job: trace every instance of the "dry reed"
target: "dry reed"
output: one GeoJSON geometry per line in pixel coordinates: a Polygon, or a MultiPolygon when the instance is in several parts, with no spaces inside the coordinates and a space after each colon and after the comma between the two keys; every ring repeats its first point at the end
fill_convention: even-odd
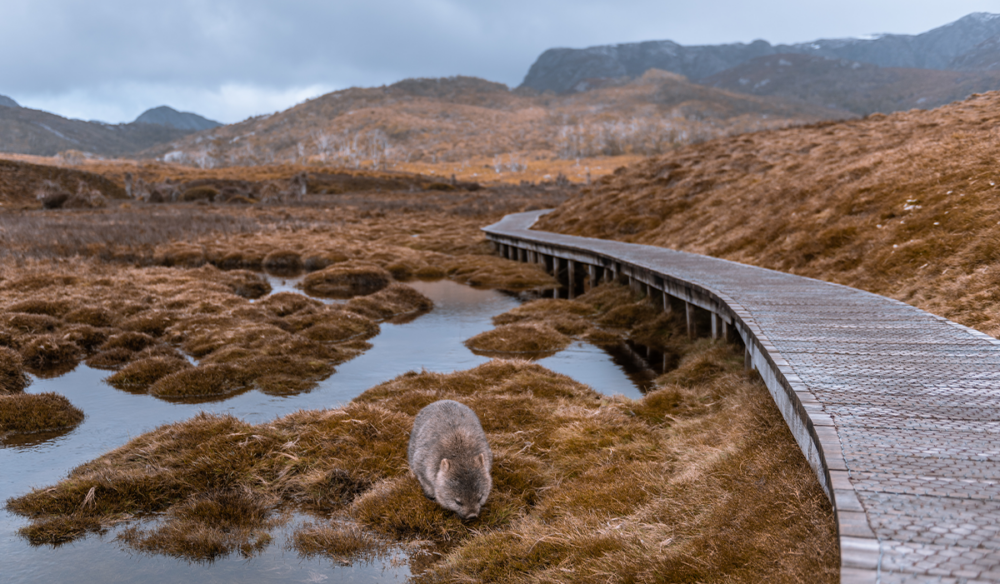
{"type": "Polygon", "coordinates": [[[1000,306],[997,302],[1000,223],[996,200],[1000,185],[994,153],[1000,140],[992,121],[1000,114],[1000,93],[991,92],[933,110],[869,116],[865,119],[729,137],[694,146],[642,162],[605,179],[541,220],[538,228],[566,233],[657,245],[705,254],[853,286],[895,298],[996,336],[1000,333],[1000,306]]]}

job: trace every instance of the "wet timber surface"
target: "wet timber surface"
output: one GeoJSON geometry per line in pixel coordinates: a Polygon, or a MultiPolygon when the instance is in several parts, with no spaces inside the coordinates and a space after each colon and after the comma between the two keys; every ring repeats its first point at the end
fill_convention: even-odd
{"type": "Polygon", "coordinates": [[[569,274],[566,286],[577,286],[572,274],[627,279],[652,292],[663,290],[665,307],[669,296],[709,311],[734,330],[748,348],[748,362],[758,369],[836,509],[841,546],[842,582],[1000,582],[1000,340],[894,300],[852,288],[709,257],[661,248],[529,230],[542,211],[512,215],[483,230],[505,256],[524,261],[544,262],[562,275],[569,274]]]}

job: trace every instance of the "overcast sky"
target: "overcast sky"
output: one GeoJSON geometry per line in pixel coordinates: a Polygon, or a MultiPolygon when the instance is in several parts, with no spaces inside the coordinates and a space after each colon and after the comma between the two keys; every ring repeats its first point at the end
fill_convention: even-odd
{"type": "Polygon", "coordinates": [[[667,39],[687,45],[763,40],[786,43],[887,32],[916,34],[953,21],[971,12],[1000,12],[1000,0],[842,0],[822,3],[799,0],[657,0],[411,0],[369,0],[362,2],[335,0],[3,0],[0,23],[0,92],[26,106],[80,119],[126,122],[152,106],[167,105],[227,123],[283,109],[326,92],[353,86],[378,86],[410,77],[472,75],[517,86],[534,60],[544,49],[667,39]]]}

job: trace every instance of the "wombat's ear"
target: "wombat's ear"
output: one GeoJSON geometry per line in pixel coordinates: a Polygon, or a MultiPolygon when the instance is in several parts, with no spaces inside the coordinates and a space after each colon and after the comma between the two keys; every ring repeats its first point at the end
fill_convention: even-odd
{"type": "Polygon", "coordinates": [[[439,471],[447,473],[450,467],[450,461],[447,459],[442,459],[440,463],[439,471]]]}
{"type": "Polygon", "coordinates": [[[485,453],[481,453],[475,457],[475,462],[478,467],[483,468],[485,467],[485,453]]]}

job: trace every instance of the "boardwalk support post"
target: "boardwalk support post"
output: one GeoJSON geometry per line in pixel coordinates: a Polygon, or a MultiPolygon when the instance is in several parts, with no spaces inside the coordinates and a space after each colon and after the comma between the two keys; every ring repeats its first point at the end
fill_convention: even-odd
{"type": "Polygon", "coordinates": [[[711,331],[712,339],[719,339],[719,317],[715,312],[711,312],[711,331]]]}
{"type": "Polygon", "coordinates": [[[566,279],[569,280],[569,299],[572,300],[576,297],[576,262],[572,260],[566,260],[569,264],[569,269],[566,275],[566,279]]]}
{"type": "Polygon", "coordinates": [[[694,339],[695,337],[695,327],[693,311],[693,306],[689,302],[685,301],[685,312],[687,332],[689,338],[694,339]]]}

